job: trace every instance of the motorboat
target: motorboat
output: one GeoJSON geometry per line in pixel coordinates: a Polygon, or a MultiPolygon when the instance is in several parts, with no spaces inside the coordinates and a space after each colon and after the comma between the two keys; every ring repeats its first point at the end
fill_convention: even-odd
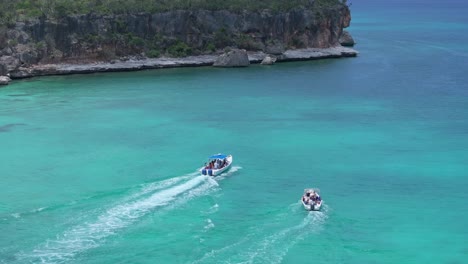
{"type": "Polygon", "coordinates": [[[318,189],[314,188],[309,188],[304,190],[304,193],[301,199],[301,201],[305,209],[309,211],[317,211],[321,209],[323,202],[323,201],[320,196],[319,191],[318,189]]]}
{"type": "Polygon", "coordinates": [[[210,156],[208,162],[204,164],[206,165],[200,169],[201,175],[217,176],[226,171],[230,169],[233,161],[233,159],[232,155],[227,155],[219,153],[214,155],[210,156]]]}

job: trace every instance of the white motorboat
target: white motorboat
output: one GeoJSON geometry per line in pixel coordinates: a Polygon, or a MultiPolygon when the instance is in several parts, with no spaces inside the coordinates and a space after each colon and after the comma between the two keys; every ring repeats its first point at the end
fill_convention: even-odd
{"type": "Polygon", "coordinates": [[[301,201],[305,209],[309,211],[317,211],[321,209],[323,202],[319,194],[319,190],[315,188],[304,189],[304,193],[301,199],[301,201]]]}
{"type": "Polygon", "coordinates": [[[201,175],[217,176],[226,171],[230,169],[231,165],[232,165],[233,159],[232,155],[227,155],[219,153],[209,157],[209,161],[205,164],[205,166],[200,169],[201,175]]]}

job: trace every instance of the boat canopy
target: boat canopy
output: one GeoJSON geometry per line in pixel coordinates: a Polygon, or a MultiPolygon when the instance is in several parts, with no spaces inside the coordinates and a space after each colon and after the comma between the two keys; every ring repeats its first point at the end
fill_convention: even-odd
{"type": "Polygon", "coordinates": [[[214,155],[208,158],[211,159],[223,159],[227,157],[227,155],[223,154],[218,154],[214,155]]]}

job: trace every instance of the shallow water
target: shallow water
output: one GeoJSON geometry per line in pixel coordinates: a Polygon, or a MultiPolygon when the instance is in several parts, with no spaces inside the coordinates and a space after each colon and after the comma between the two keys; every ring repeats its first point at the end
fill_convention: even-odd
{"type": "Polygon", "coordinates": [[[462,1],[354,1],[351,7],[353,16],[351,32],[358,43],[359,58],[276,64],[272,67],[256,65],[243,69],[193,68],[35,78],[13,83],[0,89],[0,263],[311,263],[440,263],[463,263],[468,256],[468,212],[466,204],[468,183],[468,116],[467,35],[462,33],[468,28],[467,5],[462,1]],[[234,166],[228,174],[216,178],[200,177],[196,171],[211,154],[219,152],[234,154],[234,166]],[[299,201],[303,188],[319,187],[325,202],[322,212],[304,212],[299,201]]]}

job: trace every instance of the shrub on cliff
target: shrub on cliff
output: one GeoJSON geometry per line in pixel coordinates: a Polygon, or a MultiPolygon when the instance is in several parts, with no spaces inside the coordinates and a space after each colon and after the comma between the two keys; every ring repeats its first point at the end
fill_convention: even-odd
{"type": "Polygon", "coordinates": [[[183,57],[188,56],[192,54],[192,49],[185,43],[181,41],[179,41],[175,44],[173,45],[168,48],[168,52],[171,56],[176,57],[183,57]]]}
{"type": "Polygon", "coordinates": [[[216,51],[216,48],[214,44],[212,43],[207,43],[205,47],[205,51],[209,52],[213,52],[216,51]]]}
{"type": "Polygon", "coordinates": [[[151,49],[153,50],[149,50],[146,54],[149,58],[156,58],[160,56],[160,52],[159,50],[151,49]]]}
{"type": "Polygon", "coordinates": [[[264,48],[264,44],[260,41],[255,40],[255,38],[247,34],[239,34],[241,35],[237,36],[236,41],[237,47],[241,49],[252,50],[261,50],[264,48]]]}
{"type": "Polygon", "coordinates": [[[220,48],[222,48],[231,45],[232,43],[231,37],[228,34],[225,28],[224,27],[215,32],[214,37],[214,43],[215,47],[220,48]]]}

